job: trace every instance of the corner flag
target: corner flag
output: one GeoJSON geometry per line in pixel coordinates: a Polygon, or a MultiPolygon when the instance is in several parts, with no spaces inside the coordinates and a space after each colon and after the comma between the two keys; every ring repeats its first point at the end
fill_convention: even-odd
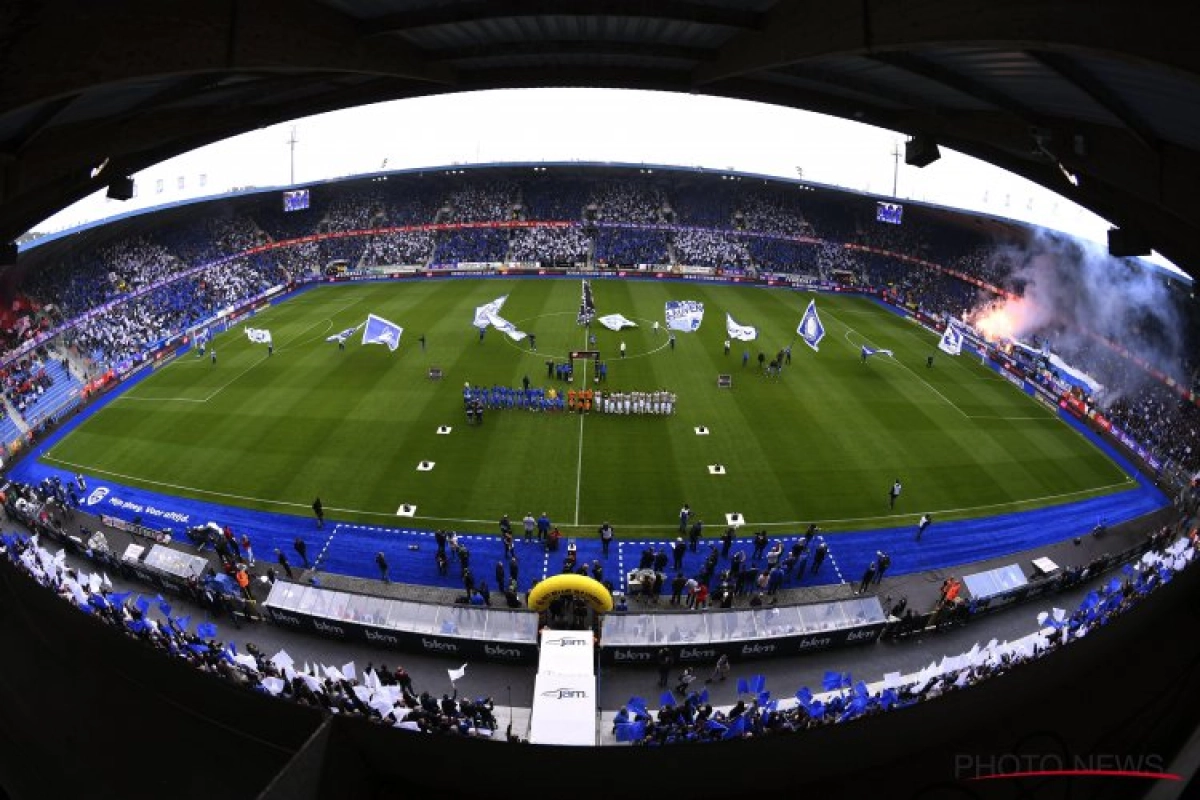
{"type": "Polygon", "coordinates": [[[809,304],[796,332],[814,351],[819,351],[819,344],[825,335],[825,330],[818,314],[814,299],[809,304]]]}
{"type": "Polygon", "coordinates": [[[938,346],[940,350],[950,355],[956,356],[960,354],[962,349],[963,337],[962,333],[958,330],[952,322],[948,322],[938,346]]]}
{"type": "Polygon", "coordinates": [[[374,343],[387,345],[389,350],[394,352],[398,347],[403,328],[387,320],[370,313],[363,329],[362,345],[374,343]]]}

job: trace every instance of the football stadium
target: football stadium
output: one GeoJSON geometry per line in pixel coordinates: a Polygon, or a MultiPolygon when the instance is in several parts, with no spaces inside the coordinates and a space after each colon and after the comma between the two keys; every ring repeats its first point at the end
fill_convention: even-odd
{"type": "MultiPolygon", "coordinates": [[[[16,242],[34,223],[95,187],[129,200],[138,168],[266,122],[393,97],[391,91],[320,75],[267,78],[226,65],[230,83],[170,78],[172,54],[158,50],[141,87],[97,81],[87,98],[2,106],[26,180],[10,180],[0,213],[13,244],[2,274],[0,620],[7,642],[0,689],[0,797],[212,795],[261,798],[527,794],[577,782],[584,797],[641,787],[702,797],[742,797],[770,761],[789,760],[788,785],[826,795],[1184,797],[1195,786],[1199,647],[1183,627],[1194,621],[1200,492],[1200,310],[1190,274],[1192,233],[1163,189],[1156,223],[1136,199],[1118,213],[1122,176],[1089,160],[1139,162],[1104,138],[1111,117],[1127,136],[1184,149],[1167,120],[1168,88],[1138,106],[1120,94],[1161,77],[1159,66],[1077,53],[1059,27],[1027,62],[1046,72],[1038,102],[1058,108],[1061,128],[997,83],[1014,52],[980,49],[973,61],[944,43],[937,25],[863,9],[885,39],[915,26],[930,39],[866,58],[832,41],[782,67],[754,64],[754,41],[804,29],[784,4],[675,3],[655,11],[615,3],[563,12],[401,3],[383,20],[358,3],[313,3],[288,20],[257,10],[232,23],[187,11],[266,57],[292,59],[254,36],[277,24],[318,50],[361,37],[440,82],[451,72],[476,87],[544,85],[529,65],[572,64],[581,84],[647,87],[645,59],[696,60],[690,75],[722,94],[818,110],[908,131],[905,164],[920,168],[938,159],[937,140],[982,154],[1116,220],[1106,248],[1047,226],[812,181],[725,169],[578,160],[439,165],[235,190],[148,207],[16,242]],[[891,109],[929,105],[961,116],[982,102],[1027,121],[1033,156],[1005,144],[1007,122],[956,121],[938,137],[891,109]],[[91,114],[99,126],[151,116],[111,152],[69,128],[91,114]],[[40,149],[43,135],[82,166],[53,192],[40,149]],[[179,754],[237,751],[228,776],[179,764],[179,754]],[[666,25],[638,46],[613,39],[619,21],[666,25]],[[678,768],[709,753],[749,762],[749,771],[678,768]],[[552,46],[562,36],[586,39],[585,57],[552,46]],[[1183,271],[1142,259],[1154,245],[1183,271]],[[871,96],[869,120],[841,102],[871,96]]],[[[155,12],[120,11],[118,32],[173,24],[155,12]]],[[[2,36],[20,52],[37,38],[19,25],[2,36]]],[[[51,98],[58,72],[49,68],[30,96],[51,98]]],[[[985,22],[957,21],[969,39],[988,35],[985,22]]],[[[1099,16],[1113,22],[1133,12],[1116,3],[1099,16]]],[[[1171,84],[1183,108],[1200,94],[1171,84]]],[[[1119,46],[1141,59],[1139,34],[1119,46]]]]}

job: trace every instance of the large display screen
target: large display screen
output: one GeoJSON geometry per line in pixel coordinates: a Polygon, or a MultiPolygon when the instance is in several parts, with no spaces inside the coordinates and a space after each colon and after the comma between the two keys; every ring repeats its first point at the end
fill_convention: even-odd
{"type": "Polygon", "coordinates": [[[876,219],[879,222],[898,225],[902,224],[903,206],[896,203],[882,202],[878,202],[876,219]]]}
{"type": "Polygon", "coordinates": [[[283,211],[290,212],[308,209],[310,205],[310,192],[307,188],[298,190],[286,191],[283,194],[283,211]]]}

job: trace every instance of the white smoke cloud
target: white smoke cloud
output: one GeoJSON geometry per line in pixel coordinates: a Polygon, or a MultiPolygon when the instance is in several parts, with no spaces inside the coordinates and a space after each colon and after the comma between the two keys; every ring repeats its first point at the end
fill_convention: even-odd
{"type": "MultiPolygon", "coordinates": [[[[1094,361],[1110,352],[1095,336],[1121,346],[1167,374],[1180,379],[1183,373],[1184,331],[1177,304],[1163,277],[1130,260],[1112,258],[1100,245],[1041,231],[1024,246],[999,247],[994,257],[1012,266],[1008,286],[1019,296],[1014,299],[991,299],[970,313],[967,320],[991,338],[1005,337],[1025,341],[1035,338],[1048,342],[1053,351],[1068,360],[1094,361]]],[[[1106,376],[1116,391],[1129,390],[1150,377],[1137,368],[1123,370],[1123,376],[1106,376]]]]}

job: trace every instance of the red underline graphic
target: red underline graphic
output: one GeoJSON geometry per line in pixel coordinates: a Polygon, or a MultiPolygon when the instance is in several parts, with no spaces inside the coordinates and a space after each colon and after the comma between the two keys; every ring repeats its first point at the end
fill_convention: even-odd
{"type": "Polygon", "coordinates": [[[1109,777],[1136,778],[1179,781],[1182,776],[1172,773],[1120,770],[1088,769],[1077,769],[1075,770],[1050,770],[1004,773],[977,776],[967,779],[972,781],[985,780],[1038,777],[1109,777]]]}

